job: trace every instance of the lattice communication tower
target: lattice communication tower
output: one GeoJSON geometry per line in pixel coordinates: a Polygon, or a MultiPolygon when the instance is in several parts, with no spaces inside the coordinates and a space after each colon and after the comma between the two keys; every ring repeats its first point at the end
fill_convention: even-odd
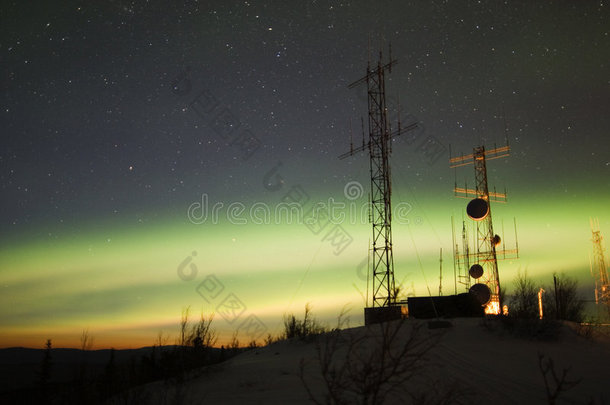
{"type": "Polygon", "coordinates": [[[417,122],[402,128],[399,120],[397,130],[392,131],[388,120],[386,100],[385,79],[386,70],[390,74],[393,66],[397,64],[397,60],[392,60],[390,47],[390,55],[389,62],[385,63],[381,52],[376,66],[372,67],[369,60],[365,76],[350,84],[349,89],[366,83],[368,98],[368,141],[366,141],[363,133],[362,145],[354,149],[353,142],[349,152],[343,154],[338,158],[343,159],[365,150],[369,150],[370,162],[371,196],[372,247],[372,261],[371,265],[372,277],[372,307],[388,307],[396,305],[392,238],[391,225],[391,173],[389,161],[391,153],[391,144],[393,138],[417,127],[417,122]]]}

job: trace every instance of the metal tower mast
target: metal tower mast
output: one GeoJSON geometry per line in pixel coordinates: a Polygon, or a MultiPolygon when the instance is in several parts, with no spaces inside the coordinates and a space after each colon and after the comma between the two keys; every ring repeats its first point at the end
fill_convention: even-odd
{"type": "Polygon", "coordinates": [[[606,307],[609,315],[610,315],[610,282],[608,276],[607,269],[602,242],[603,238],[599,229],[599,221],[591,219],[590,222],[592,233],[592,238],[594,255],[593,262],[591,265],[591,272],[595,280],[595,300],[597,305],[601,304],[606,307]]]}
{"type": "MultiPolygon", "coordinates": [[[[461,258],[466,266],[468,273],[465,285],[470,286],[470,278],[476,279],[477,283],[470,287],[471,291],[480,298],[482,305],[485,305],[485,312],[489,314],[500,314],[502,306],[500,294],[500,282],[498,270],[498,253],[503,254],[505,259],[507,253],[518,253],[518,249],[508,251],[503,249],[499,251],[495,248],[501,244],[501,238],[494,233],[490,201],[506,202],[506,193],[489,192],[487,177],[486,161],[509,156],[509,145],[487,151],[483,146],[475,147],[470,155],[450,158],[450,167],[455,168],[472,164],[475,170],[476,189],[454,187],[454,191],[458,197],[469,198],[475,198],[468,204],[467,211],[468,215],[476,222],[475,251],[471,252],[466,242],[462,253],[457,252],[455,260],[459,264],[461,258]],[[471,262],[475,263],[468,268],[471,262]],[[488,290],[483,286],[487,286],[488,290]]],[[[463,226],[463,242],[467,239],[463,226]]]]}
{"type": "Polygon", "coordinates": [[[396,304],[391,224],[391,176],[389,160],[391,153],[391,146],[392,138],[417,127],[416,122],[403,129],[398,122],[398,131],[392,132],[388,121],[385,93],[385,75],[386,69],[390,74],[392,66],[396,64],[398,60],[392,60],[390,47],[390,62],[384,63],[381,51],[376,67],[372,68],[368,62],[366,75],[348,86],[350,89],[362,84],[366,83],[368,96],[368,125],[369,133],[368,142],[363,141],[362,146],[351,150],[338,158],[342,159],[368,149],[370,158],[371,194],[371,218],[373,234],[372,243],[372,307],[388,307],[396,304]]]}

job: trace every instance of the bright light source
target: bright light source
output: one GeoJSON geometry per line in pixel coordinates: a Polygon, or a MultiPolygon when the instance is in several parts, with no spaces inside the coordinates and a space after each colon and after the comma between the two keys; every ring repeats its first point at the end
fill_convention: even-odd
{"type": "Polygon", "coordinates": [[[485,314],[492,315],[499,315],[500,313],[500,306],[499,299],[497,296],[493,296],[485,308],[485,314]]]}

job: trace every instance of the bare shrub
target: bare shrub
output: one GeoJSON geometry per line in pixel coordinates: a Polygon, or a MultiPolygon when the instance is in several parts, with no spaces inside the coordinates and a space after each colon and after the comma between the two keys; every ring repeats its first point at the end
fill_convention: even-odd
{"type": "Polygon", "coordinates": [[[537,296],[538,290],[529,276],[528,278],[527,272],[523,273],[519,272],[514,281],[515,290],[514,291],[510,298],[510,315],[519,318],[533,319],[538,317],[538,300],[537,296]]]}
{"type": "Polygon", "coordinates": [[[94,338],[89,334],[89,330],[88,328],[83,330],[80,339],[80,347],[83,352],[92,350],[94,342],[94,338]]]}
{"type": "Polygon", "coordinates": [[[564,274],[559,275],[553,274],[554,282],[552,286],[546,289],[547,293],[544,300],[545,314],[552,318],[577,322],[582,322],[584,315],[584,304],[578,294],[578,281],[564,274]]]}
{"type": "MultiPolygon", "coordinates": [[[[302,359],[299,366],[299,376],[311,400],[318,404],[381,404],[390,396],[398,394],[408,397],[415,403],[425,403],[431,401],[419,388],[411,389],[416,385],[421,388],[421,382],[409,385],[417,377],[421,380],[421,373],[427,364],[427,355],[432,348],[436,346],[442,333],[426,333],[424,323],[415,323],[403,321],[396,321],[369,326],[361,330],[344,331],[337,329],[317,338],[315,344],[319,369],[323,383],[323,394],[317,393],[312,389],[311,379],[306,372],[307,363],[302,359]]],[[[442,397],[437,397],[434,402],[443,403],[442,397]]]]}
{"type": "Polygon", "coordinates": [[[199,321],[193,325],[188,338],[189,345],[195,348],[210,348],[217,342],[217,332],[212,328],[212,324],[214,317],[213,313],[207,317],[202,312],[199,321]]]}
{"type": "Polygon", "coordinates": [[[264,340],[264,346],[268,346],[278,341],[279,339],[278,337],[274,337],[272,334],[268,333],[264,340]]]}
{"type": "Polygon", "coordinates": [[[574,380],[569,380],[568,375],[570,367],[562,369],[560,376],[556,371],[553,360],[553,359],[546,357],[542,354],[538,352],[538,358],[539,368],[543,377],[544,381],[547,398],[547,400],[550,405],[554,405],[562,393],[567,391],[579,384],[581,380],[580,379],[574,380]]]}
{"type": "Polygon", "coordinates": [[[238,338],[238,331],[234,331],[232,337],[232,338],[228,346],[228,349],[235,350],[239,349],[239,345],[240,345],[238,338]]]}
{"type": "Polygon", "coordinates": [[[182,309],[180,323],[179,339],[178,344],[180,346],[188,346],[188,326],[190,311],[190,306],[187,307],[182,309]]]}
{"type": "Polygon", "coordinates": [[[94,339],[90,334],[88,328],[82,331],[80,338],[80,362],[75,372],[75,375],[72,394],[76,401],[84,403],[92,403],[95,397],[95,389],[93,379],[94,377],[88,361],[89,361],[88,352],[92,351],[94,339]]]}
{"type": "Polygon", "coordinates": [[[284,315],[284,330],[282,338],[286,339],[299,338],[303,339],[324,333],[327,329],[318,323],[316,319],[312,316],[310,304],[306,304],[303,319],[301,320],[296,318],[294,314],[284,315]]]}

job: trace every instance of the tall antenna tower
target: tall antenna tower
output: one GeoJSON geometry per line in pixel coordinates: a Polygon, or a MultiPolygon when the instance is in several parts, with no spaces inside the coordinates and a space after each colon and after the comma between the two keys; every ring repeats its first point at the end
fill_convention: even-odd
{"type": "Polygon", "coordinates": [[[463,246],[461,252],[454,236],[454,259],[457,266],[463,269],[458,276],[461,281],[485,308],[485,314],[501,314],[502,304],[500,294],[500,281],[498,269],[498,256],[502,254],[505,259],[507,254],[515,254],[518,258],[518,247],[512,250],[498,249],[502,242],[500,237],[494,231],[491,212],[491,202],[506,202],[506,193],[490,192],[488,186],[486,163],[489,160],[501,158],[509,156],[510,146],[501,147],[486,151],[484,146],[475,147],[472,154],[458,157],[450,157],[450,167],[455,168],[473,164],[475,171],[476,189],[455,186],[454,191],[457,197],[472,199],[467,206],[467,213],[470,218],[475,221],[474,249],[470,249],[465,222],[462,231],[462,240],[463,246]],[[477,280],[471,287],[471,279],[477,280]]]}
{"type": "Polygon", "coordinates": [[[599,219],[590,219],[590,223],[592,232],[593,252],[593,261],[591,264],[591,272],[595,280],[595,301],[599,309],[599,304],[601,304],[607,308],[608,314],[610,317],[610,284],[608,276],[607,269],[602,242],[603,240],[599,227],[599,219]]]}
{"type": "MultiPolygon", "coordinates": [[[[385,72],[389,73],[398,60],[392,59],[390,46],[390,60],[385,64],[381,50],[376,67],[371,68],[370,60],[367,65],[366,75],[348,86],[350,89],[363,84],[367,84],[368,104],[368,126],[369,134],[367,142],[363,134],[362,145],[356,148],[351,145],[349,152],[343,154],[338,158],[343,159],[362,151],[368,150],[370,158],[371,198],[371,218],[373,234],[371,250],[372,254],[372,307],[391,307],[396,305],[392,238],[391,225],[391,174],[389,160],[391,153],[392,138],[417,127],[417,123],[410,124],[407,128],[402,128],[399,120],[397,130],[392,132],[388,121],[387,112],[385,84],[385,72]]],[[[365,323],[367,323],[367,313],[365,309],[365,323]]]]}

